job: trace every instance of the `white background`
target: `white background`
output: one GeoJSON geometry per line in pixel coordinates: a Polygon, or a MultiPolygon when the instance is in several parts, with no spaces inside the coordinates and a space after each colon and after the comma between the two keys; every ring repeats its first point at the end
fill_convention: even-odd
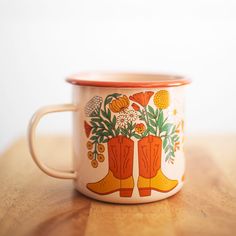
{"type": "MultiPolygon", "coordinates": [[[[236,132],[236,0],[181,0],[177,1],[139,0],[77,0],[73,1],[45,0],[0,0],[0,148],[1,152],[20,136],[25,135],[28,121],[33,112],[39,107],[48,104],[70,102],[70,85],[63,82],[66,75],[85,70],[110,70],[156,72],[163,72],[187,75],[195,81],[189,89],[187,105],[188,133],[209,133],[236,132]]],[[[70,132],[70,114],[57,114],[51,116],[43,121],[40,129],[45,132],[70,132]]]]}

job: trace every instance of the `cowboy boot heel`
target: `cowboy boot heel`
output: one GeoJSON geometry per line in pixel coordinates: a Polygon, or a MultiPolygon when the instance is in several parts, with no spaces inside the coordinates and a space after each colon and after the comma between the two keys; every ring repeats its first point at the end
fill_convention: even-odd
{"type": "Polygon", "coordinates": [[[138,191],[139,189],[139,193],[140,197],[150,196],[151,194],[151,188],[139,188],[138,191]]]}
{"type": "Polygon", "coordinates": [[[120,189],[120,197],[131,197],[133,192],[133,188],[130,188],[126,189],[120,189]]]}

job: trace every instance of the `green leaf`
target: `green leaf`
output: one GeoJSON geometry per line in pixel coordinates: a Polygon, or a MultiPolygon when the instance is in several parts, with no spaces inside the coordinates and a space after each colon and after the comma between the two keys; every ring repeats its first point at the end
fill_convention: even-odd
{"type": "Polygon", "coordinates": [[[106,138],[105,138],[103,141],[103,143],[106,143],[110,140],[106,138]]]}
{"type": "Polygon", "coordinates": [[[176,130],[176,126],[175,124],[172,130],[171,134],[174,134],[176,130]]]}
{"type": "Polygon", "coordinates": [[[112,101],[112,97],[110,97],[108,96],[105,100],[105,104],[104,102],[105,106],[108,104],[112,101]]]}
{"type": "Polygon", "coordinates": [[[104,139],[104,136],[100,136],[99,141],[99,143],[102,143],[104,139]]]}
{"type": "Polygon", "coordinates": [[[92,134],[94,134],[98,131],[96,130],[98,129],[94,128],[93,127],[92,134]]]}
{"type": "Polygon", "coordinates": [[[175,155],[174,151],[171,151],[171,156],[175,157],[175,155]]]}
{"type": "Polygon", "coordinates": [[[180,141],[179,140],[179,136],[177,135],[175,135],[172,137],[174,142],[180,141]]]}
{"type": "Polygon", "coordinates": [[[127,125],[128,129],[131,129],[131,123],[128,123],[127,125]]]}
{"type": "Polygon", "coordinates": [[[113,134],[112,130],[108,130],[109,135],[113,136],[113,134]]]}
{"type": "Polygon", "coordinates": [[[92,136],[90,139],[90,140],[97,141],[97,136],[92,136]]]}
{"type": "Polygon", "coordinates": [[[135,122],[132,126],[132,130],[135,128],[136,124],[135,122]]]}
{"type": "Polygon", "coordinates": [[[112,93],[114,94],[109,95],[112,96],[115,98],[117,98],[123,94],[116,93],[112,93]]]}
{"type": "Polygon", "coordinates": [[[148,108],[149,112],[153,114],[154,115],[155,115],[154,108],[153,110],[152,106],[148,105],[148,108]]]}
{"type": "Polygon", "coordinates": [[[104,124],[101,123],[100,122],[98,127],[101,128],[105,128],[104,124]]]}
{"type": "Polygon", "coordinates": [[[109,133],[105,131],[104,133],[103,131],[103,135],[108,137],[109,135],[109,133]]]}
{"type": "Polygon", "coordinates": [[[108,129],[112,129],[112,127],[110,123],[106,120],[104,121],[106,125],[108,128],[108,129]]]}
{"type": "Polygon", "coordinates": [[[155,127],[156,127],[156,123],[152,120],[149,120],[150,124],[155,127]]]}
{"type": "Polygon", "coordinates": [[[113,116],[112,122],[114,127],[116,124],[116,116],[113,116]]]}
{"type": "Polygon", "coordinates": [[[170,151],[166,156],[165,161],[168,161],[171,157],[172,155],[170,151]]]}
{"type": "Polygon", "coordinates": [[[133,136],[138,139],[141,139],[141,136],[135,133],[134,132],[133,136]]]}
{"type": "Polygon", "coordinates": [[[148,128],[143,132],[142,136],[144,137],[147,136],[148,132],[149,132],[148,128]]]}
{"type": "Polygon", "coordinates": [[[156,133],[153,127],[151,126],[149,126],[149,131],[154,134],[156,134],[156,133]]]}
{"type": "Polygon", "coordinates": [[[171,145],[169,145],[167,146],[166,147],[164,150],[166,154],[171,148],[172,150],[172,146],[171,145]]]}
{"type": "Polygon", "coordinates": [[[107,115],[105,111],[103,110],[101,110],[101,112],[103,116],[103,117],[107,118],[107,115]]]}
{"type": "Polygon", "coordinates": [[[157,124],[159,128],[161,128],[163,123],[163,111],[161,110],[158,117],[157,124]]]}
{"type": "Polygon", "coordinates": [[[91,121],[96,122],[101,122],[102,120],[100,117],[98,118],[91,118],[91,121]]]}
{"type": "Polygon", "coordinates": [[[122,135],[127,136],[127,134],[123,129],[121,132],[122,135]]]}
{"type": "Polygon", "coordinates": [[[99,136],[101,136],[102,135],[104,130],[101,129],[99,130],[95,133],[99,136]]]}
{"type": "Polygon", "coordinates": [[[119,135],[120,131],[120,128],[118,128],[115,130],[115,134],[118,135],[119,135]]]}
{"type": "Polygon", "coordinates": [[[148,112],[149,113],[147,113],[150,118],[152,119],[156,119],[155,115],[152,114],[148,112]]]}
{"type": "Polygon", "coordinates": [[[170,133],[171,129],[172,129],[173,125],[169,123],[165,124],[162,128],[162,132],[167,131],[165,132],[170,133]]]}
{"type": "Polygon", "coordinates": [[[165,149],[167,145],[168,141],[167,137],[165,137],[163,143],[163,148],[165,149]]]}
{"type": "Polygon", "coordinates": [[[108,109],[107,116],[107,117],[110,121],[111,117],[111,113],[110,109],[108,109]]]}
{"type": "Polygon", "coordinates": [[[156,109],[155,114],[157,118],[158,115],[158,109],[156,109]]]}
{"type": "Polygon", "coordinates": [[[95,122],[91,122],[91,125],[94,127],[98,127],[96,123],[95,122]]]}

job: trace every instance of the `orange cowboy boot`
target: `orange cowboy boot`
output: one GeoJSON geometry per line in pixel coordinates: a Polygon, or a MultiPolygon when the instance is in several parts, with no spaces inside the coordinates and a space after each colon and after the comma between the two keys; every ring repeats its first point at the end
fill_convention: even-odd
{"type": "Polygon", "coordinates": [[[151,190],[154,190],[162,192],[166,192],[170,191],[176,187],[179,181],[175,180],[171,180],[164,175],[161,169],[162,142],[161,138],[151,135],[145,137],[138,141],[138,148],[139,166],[139,170],[138,187],[140,196],[151,196],[151,190]]]}
{"type": "Polygon", "coordinates": [[[106,195],[118,191],[120,192],[120,197],[131,197],[133,190],[134,186],[133,173],[133,162],[134,146],[134,142],[130,139],[124,136],[120,135],[113,138],[108,141],[108,156],[109,170],[107,174],[104,178],[97,182],[93,183],[88,183],[87,188],[93,192],[102,195],[106,195]]]}

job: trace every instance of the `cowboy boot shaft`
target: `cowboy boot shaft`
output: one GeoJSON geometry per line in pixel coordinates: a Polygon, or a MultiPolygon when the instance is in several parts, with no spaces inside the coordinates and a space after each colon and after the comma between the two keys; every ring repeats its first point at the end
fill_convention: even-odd
{"type": "Polygon", "coordinates": [[[109,164],[109,168],[113,173],[113,174],[116,178],[123,179],[129,178],[133,173],[133,164],[134,146],[134,142],[130,139],[124,136],[118,135],[120,136],[115,137],[108,141],[108,152],[109,164]]]}
{"type": "Polygon", "coordinates": [[[154,177],[157,173],[161,166],[162,145],[162,141],[160,137],[152,136],[154,135],[150,135],[145,137],[138,141],[138,146],[139,166],[139,175],[146,178],[150,178],[154,177]]]}
{"type": "Polygon", "coordinates": [[[93,183],[88,183],[87,188],[96,193],[102,195],[109,194],[118,191],[120,192],[120,197],[131,197],[133,192],[134,185],[133,174],[133,164],[134,146],[134,142],[130,139],[124,136],[119,135],[109,140],[107,144],[108,146],[108,163],[109,169],[107,174],[104,178],[97,182],[93,183]]]}

